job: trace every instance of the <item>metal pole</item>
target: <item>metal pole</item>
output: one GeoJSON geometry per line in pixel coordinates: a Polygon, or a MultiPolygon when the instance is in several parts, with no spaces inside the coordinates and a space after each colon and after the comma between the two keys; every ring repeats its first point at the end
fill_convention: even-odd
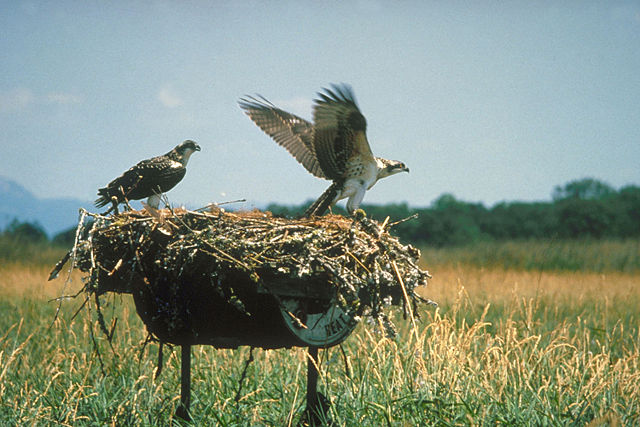
{"type": "Polygon", "coordinates": [[[181,345],[181,402],[176,412],[176,416],[184,420],[192,420],[189,413],[190,403],[191,373],[191,345],[181,345]]]}
{"type": "Polygon", "coordinates": [[[307,411],[313,414],[318,406],[318,400],[317,385],[319,372],[316,367],[318,363],[318,347],[313,346],[308,349],[310,358],[308,361],[307,384],[307,411]]]}

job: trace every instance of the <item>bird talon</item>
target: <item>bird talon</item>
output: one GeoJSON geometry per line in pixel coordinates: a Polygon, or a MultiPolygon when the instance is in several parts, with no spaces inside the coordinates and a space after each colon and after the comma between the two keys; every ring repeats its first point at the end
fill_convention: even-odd
{"type": "Polygon", "coordinates": [[[116,196],[112,196],[111,199],[112,207],[107,213],[112,210],[114,215],[118,215],[119,214],[118,205],[118,199],[116,196]]]}
{"type": "Polygon", "coordinates": [[[360,209],[356,209],[353,213],[353,217],[354,215],[355,219],[360,220],[364,219],[366,217],[366,213],[363,209],[359,208],[360,209]]]}

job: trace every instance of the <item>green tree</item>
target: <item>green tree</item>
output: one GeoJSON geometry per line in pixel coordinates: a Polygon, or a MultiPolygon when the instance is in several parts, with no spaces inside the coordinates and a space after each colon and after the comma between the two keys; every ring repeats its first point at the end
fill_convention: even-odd
{"type": "Polygon", "coordinates": [[[439,217],[439,221],[435,225],[439,228],[435,230],[436,241],[441,245],[451,244],[454,245],[461,245],[488,238],[480,228],[480,224],[486,221],[487,211],[485,207],[479,203],[469,203],[457,200],[452,194],[444,194],[433,202],[432,207],[433,213],[439,217]]]}
{"type": "Polygon", "coordinates": [[[571,181],[563,186],[556,186],[553,191],[552,196],[552,200],[557,201],[567,199],[596,200],[601,200],[616,193],[615,189],[606,183],[592,178],[583,178],[583,179],[571,181]]]}
{"type": "Polygon", "coordinates": [[[595,238],[610,237],[614,236],[613,227],[616,221],[616,213],[608,203],[602,200],[565,199],[558,203],[557,209],[558,215],[559,236],[571,238],[590,237],[595,238]]]}
{"type": "Polygon", "coordinates": [[[537,202],[530,203],[520,202],[511,202],[513,203],[502,202],[494,206],[489,212],[485,220],[481,225],[482,230],[487,234],[497,239],[513,239],[544,238],[554,234],[557,229],[557,219],[552,206],[550,203],[537,202]]]}
{"type": "Polygon", "coordinates": [[[75,244],[76,228],[75,226],[70,228],[55,235],[52,239],[52,243],[58,246],[67,247],[71,247],[75,244]]]}
{"type": "Polygon", "coordinates": [[[616,202],[616,209],[620,216],[618,224],[618,234],[622,237],[640,237],[640,187],[631,185],[620,188],[616,202]]]}
{"type": "Polygon", "coordinates": [[[7,227],[3,233],[5,236],[19,240],[37,243],[49,241],[46,233],[40,224],[36,222],[21,222],[16,219],[14,219],[7,227]]]}

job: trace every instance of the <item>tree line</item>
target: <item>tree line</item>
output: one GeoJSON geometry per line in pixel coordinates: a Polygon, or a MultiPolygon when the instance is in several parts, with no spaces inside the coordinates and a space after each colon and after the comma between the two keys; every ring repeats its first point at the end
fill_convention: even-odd
{"type": "Polygon", "coordinates": [[[0,238],[4,241],[10,241],[17,244],[24,243],[35,244],[52,243],[59,246],[64,246],[74,241],[76,226],[55,235],[50,239],[43,227],[36,221],[21,221],[17,219],[13,219],[4,230],[0,231],[0,238]]]}
{"type": "MultiPolygon", "coordinates": [[[[400,221],[391,231],[402,240],[415,244],[439,247],[448,246],[457,246],[480,241],[496,241],[557,238],[562,239],[640,238],[640,186],[628,185],[617,190],[605,183],[591,178],[586,178],[555,187],[549,202],[503,202],[487,208],[481,203],[472,203],[458,200],[451,194],[443,194],[427,208],[412,208],[407,203],[380,205],[362,205],[369,217],[382,221],[388,216],[391,223],[400,221]]],[[[295,207],[273,204],[266,207],[276,215],[295,216],[303,212],[307,204],[295,207]]],[[[338,208],[333,212],[345,213],[338,208]]]]}
{"type": "MultiPolygon", "coordinates": [[[[503,202],[487,208],[481,203],[472,203],[458,200],[451,194],[443,194],[427,208],[410,207],[407,203],[379,205],[362,205],[367,215],[382,222],[388,215],[391,223],[398,222],[390,231],[404,241],[419,245],[427,245],[437,247],[456,246],[483,241],[496,241],[557,238],[562,239],[615,239],[640,237],[640,187],[633,185],[626,186],[617,190],[605,183],[591,178],[586,178],[555,187],[548,202],[503,202]]],[[[50,239],[38,223],[14,221],[0,235],[3,240],[43,243],[48,242],[62,246],[72,246],[75,235],[75,227],[57,234],[50,239]]],[[[296,206],[271,204],[266,208],[276,215],[296,217],[302,214],[309,203],[296,206]]],[[[340,207],[333,209],[334,213],[346,214],[340,207]]]]}

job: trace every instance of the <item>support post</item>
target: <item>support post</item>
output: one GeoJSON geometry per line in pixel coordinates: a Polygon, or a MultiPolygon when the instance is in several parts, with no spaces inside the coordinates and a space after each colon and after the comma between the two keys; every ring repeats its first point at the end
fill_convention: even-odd
{"type": "Polygon", "coordinates": [[[330,404],[328,399],[323,395],[317,391],[317,386],[319,373],[317,367],[319,366],[318,351],[318,347],[313,346],[308,349],[309,355],[307,375],[307,404],[299,424],[299,426],[311,426],[330,425],[330,421],[328,417],[328,412],[330,404]]]}
{"type": "Polygon", "coordinates": [[[190,406],[191,372],[191,345],[186,344],[181,346],[181,400],[176,412],[176,417],[185,420],[190,421],[191,419],[189,412],[190,406]]]}
{"type": "Polygon", "coordinates": [[[307,410],[315,409],[318,405],[318,398],[317,385],[318,377],[319,373],[316,367],[318,364],[318,347],[313,346],[308,348],[309,355],[307,375],[307,410]]]}

